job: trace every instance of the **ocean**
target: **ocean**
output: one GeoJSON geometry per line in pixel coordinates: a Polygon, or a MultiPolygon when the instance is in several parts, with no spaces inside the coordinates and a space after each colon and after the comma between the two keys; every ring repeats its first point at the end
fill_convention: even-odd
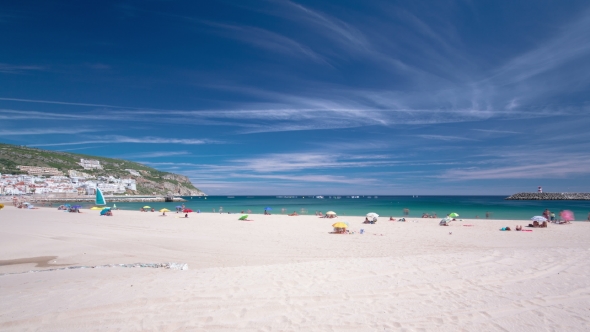
{"type": "MultiPolygon", "coordinates": [[[[262,214],[267,206],[271,208],[270,213],[275,214],[288,214],[295,211],[299,214],[308,214],[314,215],[316,211],[326,212],[332,210],[340,216],[363,216],[372,211],[383,217],[393,216],[398,217],[403,216],[404,209],[409,209],[409,218],[420,218],[423,213],[434,214],[441,218],[452,212],[458,213],[461,218],[476,218],[485,219],[487,213],[491,219],[508,219],[527,220],[536,215],[541,215],[546,208],[558,215],[561,210],[573,210],[577,221],[586,221],[590,212],[590,201],[521,201],[505,200],[506,196],[326,196],[322,199],[315,196],[286,196],[196,196],[182,197],[187,200],[184,205],[196,211],[211,213],[235,213],[248,212],[262,214]]],[[[174,212],[175,207],[183,204],[176,202],[139,203],[116,203],[118,208],[126,210],[139,210],[143,205],[148,205],[157,209],[168,208],[174,212]]],[[[89,208],[90,204],[81,204],[89,208]]],[[[107,200],[107,205],[112,206],[107,200]]]]}

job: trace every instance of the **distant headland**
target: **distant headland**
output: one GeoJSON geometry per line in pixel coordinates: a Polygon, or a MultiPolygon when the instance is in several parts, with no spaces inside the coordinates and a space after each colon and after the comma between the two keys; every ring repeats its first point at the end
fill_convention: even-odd
{"type": "Polygon", "coordinates": [[[590,200],[590,193],[545,193],[541,192],[529,193],[524,192],[520,193],[514,194],[506,198],[506,200],[590,200]]]}

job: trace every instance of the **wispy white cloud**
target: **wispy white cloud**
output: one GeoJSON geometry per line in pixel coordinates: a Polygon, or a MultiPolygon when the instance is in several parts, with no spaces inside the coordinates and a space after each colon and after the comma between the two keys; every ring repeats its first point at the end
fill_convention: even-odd
{"type": "Polygon", "coordinates": [[[228,24],[224,24],[206,21],[201,21],[201,23],[220,29],[225,32],[224,36],[235,39],[254,46],[262,48],[268,51],[279,53],[290,56],[295,56],[307,58],[313,61],[323,63],[327,63],[323,57],[308,47],[292,39],[277,33],[260,28],[248,26],[241,26],[228,24]]]}
{"type": "Polygon", "coordinates": [[[41,71],[46,70],[46,68],[42,66],[30,65],[16,65],[12,64],[0,63],[0,73],[11,74],[21,74],[32,71],[41,71]]]}
{"type": "Polygon", "coordinates": [[[236,178],[253,178],[257,179],[280,180],[290,182],[300,182],[323,183],[357,184],[368,185],[374,184],[378,182],[378,179],[366,178],[358,178],[347,176],[321,175],[274,175],[267,175],[245,174],[230,174],[229,176],[236,178]]]}
{"type": "Polygon", "coordinates": [[[98,139],[82,141],[55,143],[35,144],[31,144],[31,146],[64,146],[71,145],[94,144],[101,144],[105,143],[109,144],[126,143],[149,144],[177,144],[190,145],[213,144],[217,144],[221,142],[204,139],[187,139],[171,138],[149,137],[132,137],[113,135],[105,136],[98,139]]]}
{"type": "Polygon", "coordinates": [[[469,130],[475,131],[487,133],[496,134],[520,134],[519,132],[503,130],[482,129],[481,129],[471,129],[469,130]]]}
{"type": "Polygon", "coordinates": [[[168,157],[175,156],[190,155],[191,153],[187,151],[156,151],[152,152],[140,153],[130,154],[126,154],[125,157],[128,158],[151,158],[168,157]]]}
{"type": "Polygon", "coordinates": [[[586,166],[590,161],[589,157],[584,160],[567,160],[539,163],[532,163],[525,165],[499,167],[484,169],[475,168],[461,169],[454,169],[446,171],[438,177],[443,179],[456,181],[479,180],[512,179],[536,179],[559,178],[565,178],[573,175],[590,174],[590,169],[586,166]]]}
{"type": "Polygon", "coordinates": [[[476,141],[475,139],[464,137],[455,136],[439,135],[422,134],[420,135],[413,135],[414,137],[418,137],[420,138],[436,140],[447,141],[476,141]]]}
{"type": "Polygon", "coordinates": [[[100,129],[94,128],[95,129],[75,128],[46,128],[30,129],[22,128],[24,129],[10,130],[0,129],[0,136],[4,136],[39,135],[58,135],[75,134],[100,131],[100,129]]]}

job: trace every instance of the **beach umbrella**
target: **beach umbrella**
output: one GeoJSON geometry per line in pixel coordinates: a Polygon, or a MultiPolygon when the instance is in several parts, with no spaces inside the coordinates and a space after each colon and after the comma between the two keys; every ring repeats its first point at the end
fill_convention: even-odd
{"type": "Polygon", "coordinates": [[[541,216],[535,216],[531,218],[532,221],[543,222],[547,221],[547,219],[545,217],[541,216]]]}
{"type": "Polygon", "coordinates": [[[349,226],[346,223],[342,222],[338,222],[334,224],[333,223],[332,227],[337,228],[346,228],[349,226]]]}
{"type": "Polygon", "coordinates": [[[560,215],[563,220],[567,222],[575,220],[574,219],[574,215],[572,211],[568,210],[565,210],[561,212],[560,215]]]}
{"type": "Polygon", "coordinates": [[[110,211],[110,208],[106,209],[103,209],[100,213],[100,215],[104,215],[110,211]]]}
{"type": "Polygon", "coordinates": [[[189,213],[194,211],[191,209],[185,209],[181,212],[185,213],[189,213]]]}
{"type": "Polygon", "coordinates": [[[0,204],[0,210],[4,208],[4,205],[2,204],[0,204]]]}
{"type": "Polygon", "coordinates": [[[145,206],[142,208],[146,209],[150,209],[152,207],[148,206],[145,206]]]}
{"type": "MultiPolygon", "coordinates": [[[[66,207],[70,207],[72,205],[68,204],[63,205],[66,207]]],[[[26,204],[30,204],[28,203],[23,203],[26,204]]]]}
{"type": "Polygon", "coordinates": [[[170,210],[166,208],[162,208],[164,209],[159,210],[159,212],[170,212],[170,210]]]}
{"type": "Polygon", "coordinates": [[[272,210],[272,208],[270,207],[265,207],[264,210],[267,211],[272,210]]]}
{"type": "Polygon", "coordinates": [[[72,205],[72,208],[77,209],[81,208],[83,206],[78,205],[74,205],[73,207],[72,205]]]}
{"type": "Polygon", "coordinates": [[[244,215],[240,217],[239,220],[246,220],[248,217],[248,215],[244,215]]]}
{"type": "MultiPolygon", "coordinates": [[[[27,202],[24,202],[23,205],[28,205],[31,203],[27,202]]],[[[68,206],[69,208],[69,205],[65,205],[68,206]]]]}
{"type": "Polygon", "coordinates": [[[90,209],[92,210],[101,210],[104,208],[102,207],[95,206],[90,209]]]}
{"type": "Polygon", "coordinates": [[[328,215],[336,215],[336,212],[332,211],[329,211],[324,214],[328,215]]]}
{"type": "Polygon", "coordinates": [[[377,213],[371,212],[367,214],[366,217],[369,218],[377,218],[380,216],[377,213]]]}
{"type": "Polygon", "coordinates": [[[183,208],[181,207],[183,206],[177,206],[174,208],[179,209],[183,208]]]}
{"type": "Polygon", "coordinates": [[[448,216],[452,218],[460,217],[458,216],[460,215],[454,212],[452,214],[451,212],[448,216]]]}

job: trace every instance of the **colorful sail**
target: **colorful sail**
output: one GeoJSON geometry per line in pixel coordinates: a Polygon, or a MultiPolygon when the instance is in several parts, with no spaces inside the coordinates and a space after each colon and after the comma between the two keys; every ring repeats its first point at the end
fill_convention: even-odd
{"type": "Polygon", "coordinates": [[[95,204],[98,205],[106,205],[106,201],[103,195],[103,194],[99,188],[96,188],[96,195],[95,204]]]}

